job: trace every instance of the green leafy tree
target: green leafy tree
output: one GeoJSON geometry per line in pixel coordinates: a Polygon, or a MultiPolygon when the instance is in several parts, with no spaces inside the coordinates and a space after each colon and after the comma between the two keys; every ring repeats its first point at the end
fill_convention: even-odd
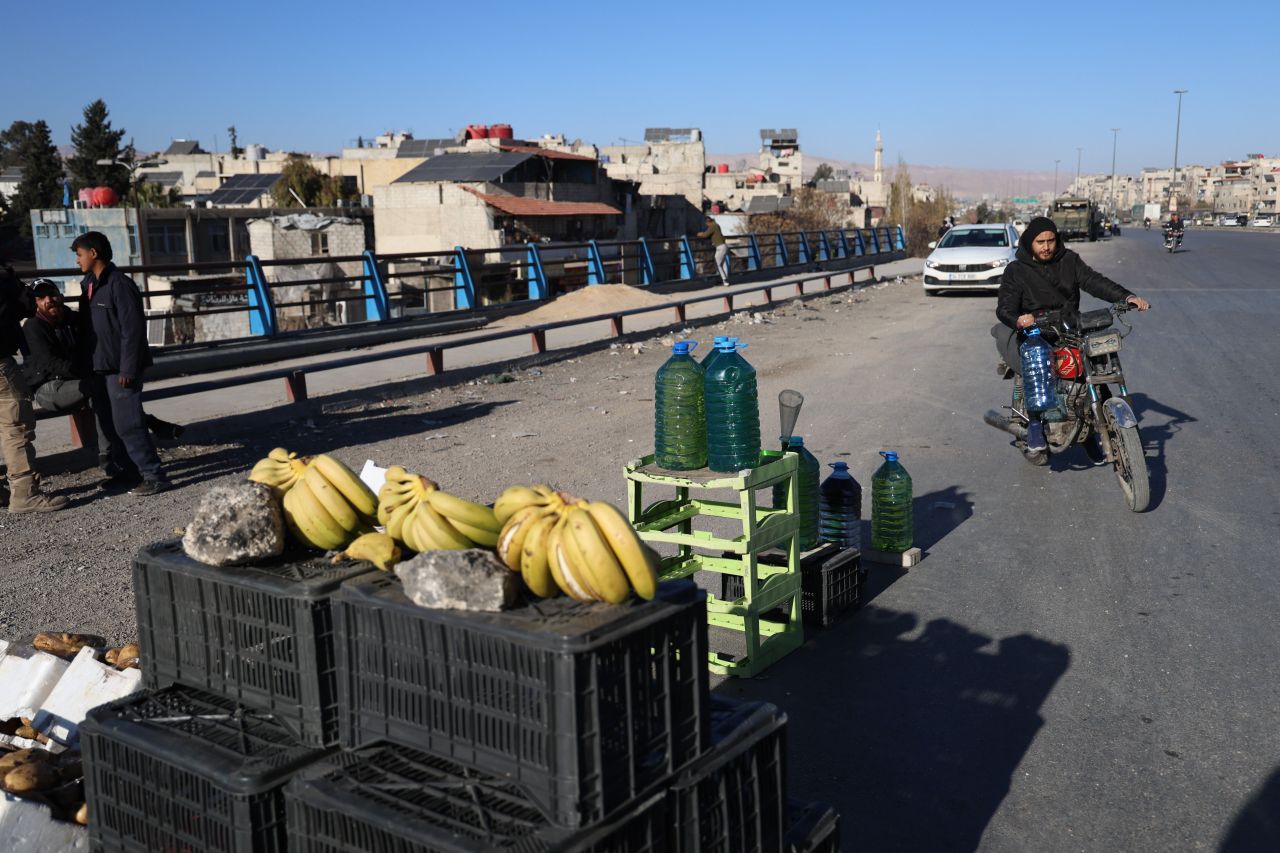
{"type": "Polygon", "coordinates": [[[914,257],[925,257],[929,252],[928,243],[937,239],[938,228],[955,207],[954,198],[946,188],[938,188],[932,201],[917,201],[913,198],[911,177],[905,161],[899,160],[890,191],[889,224],[900,224],[904,226],[907,255],[914,257]]]}
{"type": "Polygon", "coordinates": [[[340,201],[354,200],[357,194],[345,186],[340,178],[324,175],[312,166],[303,155],[291,154],[283,167],[280,180],[273,186],[271,192],[274,206],[282,208],[307,207],[333,207],[340,201]]]}
{"type": "Polygon", "coordinates": [[[63,166],[46,121],[41,120],[31,124],[31,132],[27,134],[17,155],[17,163],[23,170],[22,179],[13,197],[8,200],[10,209],[9,218],[25,237],[31,235],[30,210],[61,206],[63,166]]]}
{"type": "Polygon", "coordinates": [[[73,156],[68,158],[67,165],[74,179],[74,185],[81,188],[99,186],[111,187],[123,198],[128,194],[130,178],[127,167],[117,165],[99,165],[99,160],[132,162],[135,155],[132,145],[121,145],[126,130],[112,128],[107,106],[103,100],[98,99],[86,106],[83,113],[83,123],[73,127],[71,137],[74,150],[73,156]]]}
{"type": "Polygon", "coordinates": [[[131,194],[131,203],[139,207],[152,208],[171,208],[181,206],[183,201],[180,190],[176,187],[165,187],[159,183],[145,180],[145,176],[141,176],[131,194]]]}
{"type": "Polygon", "coordinates": [[[238,136],[236,127],[232,125],[227,128],[230,139],[230,153],[233,158],[238,157],[243,153],[244,149],[238,146],[238,136]]]}
{"type": "Polygon", "coordinates": [[[21,120],[14,120],[9,127],[0,133],[0,168],[12,167],[21,165],[20,159],[25,146],[28,140],[35,131],[35,127],[33,123],[21,120]]]}
{"type": "Polygon", "coordinates": [[[833,178],[834,174],[834,169],[829,163],[821,163],[814,171],[812,179],[813,183],[833,178]]]}

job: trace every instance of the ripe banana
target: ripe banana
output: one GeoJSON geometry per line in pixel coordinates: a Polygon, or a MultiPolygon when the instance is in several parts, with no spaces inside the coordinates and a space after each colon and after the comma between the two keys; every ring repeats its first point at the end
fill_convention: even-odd
{"type": "Polygon", "coordinates": [[[328,551],[344,546],[349,539],[349,534],[328,513],[309,489],[291,489],[284,494],[283,507],[285,520],[294,536],[304,545],[328,551]]]}
{"type": "MultiPolygon", "coordinates": [[[[424,498],[427,493],[436,489],[438,485],[422,476],[408,472],[401,466],[393,465],[387,469],[384,484],[378,494],[378,521],[386,527],[394,511],[407,504],[411,509],[424,498]]],[[[394,538],[402,538],[396,533],[392,533],[394,538]]]]}
{"type": "Polygon", "coordinates": [[[532,592],[542,598],[551,597],[559,593],[560,587],[551,566],[547,541],[550,533],[562,520],[562,514],[557,510],[551,510],[524,523],[528,529],[520,549],[519,567],[523,580],[532,592]]]}
{"type": "Polygon", "coordinates": [[[413,536],[417,546],[416,550],[460,550],[474,547],[474,543],[450,525],[448,521],[426,502],[420,504],[413,513],[413,536]]]}
{"type": "Polygon", "coordinates": [[[308,468],[297,488],[308,490],[342,529],[349,533],[356,531],[363,523],[351,505],[319,469],[313,466],[308,468]]]}
{"type": "Polygon", "coordinates": [[[627,575],[588,510],[576,507],[568,513],[565,531],[562,535],[562,541],[567,547],[567,552],[579,577],[585,580],[597,598],[612,604],[619,604],[630,596],[631,590],[627,575]]]}
{"type": "Polygon", "coordinates": [[[523,545],[535,523],[545,517],[556,514],[558,510],[554,507],[542,505],[530,505],[519,510],[508,519],[500,533],[496,548],[499,558],[513,571],[521,571],[523,545]]]}
{"type": "Polygon", "coordinates": [[[362,535],[355,539],[340,556],[355,560],[369,561],[381,571],[390,571],[391,567],[400,561],[402,556],[401,550],[390,536],[384,533],[370,532],[362,535]]]}
{"type": "Polygon", "coordinates": [[[646,600],[652,599],[656,593],[657,577],[657,567],[653,558],[658,556],[640,540],[634,529],[618,509],[606,502],[594,501],[588,505],[587,510],[625,573],[630,585],[639,597],[646,600]]]}
{"type": "MultiPolygon", "coordinates": [[[[417,505],[415,501],[407,501],[395,507],[383,523],[386,531],[392,538],[399,542],[405,542],[405,523],[411,516],[417,505]]],[[[380,503],[379,514],[382,515],[382,507],[380,503]]]]}
{"type": "Polygon", "coordinates": [[[503,525],[497,521],[494,511],[488,507],[462,499],[437,489],[426,496],[427,502],[439,513],[452,521],[457,521],[471,526],[498,533],[503,525]]]}
{"type": "Polygon", "coordinates": [[[347,466],[335,458],[322,453],[312,460],[312,464],[350,504],[359,515],[371,520],[377,517],[377,498],[364,482],[347,466]]]}
{"type": "Polygon", "coordinates": [[[581,579],[574,574],[569,554],[564,542],[564,534],[567,521],[567,513],[564,513],[553,528],[548,539],[548,558],[554,578],[564,592],[576,600],[585,602],[592,600],[594,596],[581,579]]]}
{"type": "Polygon", "coordinates": [[[494,503],[494,515],[500,523],[504,524],[519,510],[532,505],[546,505],[553,502],[558,497],[554,489],[547,485],[529,486],[511,486],[503,492],[494,503]]]}
{"type": "Polygon", "coordinates": [[[278,495],[282,495],[295,485],[307,468],[308,460],[298,458],[296,453],[291,453],[283,448],[274,448],[267,456],[256,463],[250,473],[249,480],[265,484],[275,490],[278,495]]]}

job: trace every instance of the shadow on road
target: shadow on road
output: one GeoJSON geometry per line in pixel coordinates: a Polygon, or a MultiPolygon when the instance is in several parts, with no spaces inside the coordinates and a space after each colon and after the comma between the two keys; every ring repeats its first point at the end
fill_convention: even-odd
{"type": "MultiPolygon", "coordinates": [[[[929,550],[973,515],[973,504],[968,493],[955,486],[949,487],[913,497],[915,545],[927,556],[929,550]]],[[[897,567],[877,564],[864,585],[862,601],[867,602],[871,601],[907,574],[907,570],[897,567]]],[[[868,489],[864,509],[866,517],[862,522],[862,541],[868,549],[871,543],[870,504],[868,489]]]]}
{"type": "Polygon", "coordinates": [[[1068,647],[1029,635],[1010,636],[997,641],[944,618],[931,621],[919,631],[917,616],[870,604],[849,619],[828,630],[757,679],[725,682],[717,691],[727,695],[772,701],[788,714],[792,796],[821,799],[835,805],[857,849],[963,851],[976,849],[989,821],[1008,792],[1012,776],[1043,723],[1039,709],[1071,662],[1068,647]]]}
{"type": "Polygon", "coordinates": [[[1280,768],[1278,768],[1239,813],[1227,832],[1219,849],[1223,853],[1249,853],[1280,850],[1280,768]]]}
{"type": "Polygon", "coordinates": [[[1197,422],[1196,418],[1186,413],[1161,403],[1142,393],[1132,393],[1130,397],[1135,413],[1138,417],[1146,455],[1150,481],[1151,500],[1150,510],[1159,506],[1167,490],[1166,446],[1181,429],[1183,424],[1197,422]],[[1152,415],[1163,416],[1164,421],[1152,420],[1152,415]]]}

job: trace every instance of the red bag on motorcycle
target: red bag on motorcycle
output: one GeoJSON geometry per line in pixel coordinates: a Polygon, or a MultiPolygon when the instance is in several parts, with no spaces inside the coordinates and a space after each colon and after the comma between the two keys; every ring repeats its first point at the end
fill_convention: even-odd
{"type": "Polygon", "coordinates": [[[1054,350],[1055,360],[1055,373],[1059,378],[1073,380],[1082,377],[1084,372],[1080,351],[1076,347],[1061,347],[1054,350]]]}

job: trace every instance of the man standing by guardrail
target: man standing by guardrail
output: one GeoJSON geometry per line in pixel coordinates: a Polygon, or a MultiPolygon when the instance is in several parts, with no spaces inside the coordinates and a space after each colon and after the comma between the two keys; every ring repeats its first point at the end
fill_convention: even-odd
{"type": "Polygon", "coordinates": [[[8,490],[0,489],[0,505],[7,504],[11,513],[58,511],[67,505],[66,497],[41,495],[34,466],[35,454],[33,443],[35,432],[35,419],[32,401],[20,368],[13,356],[25,346],[20,321],[34,312],[34,299],[30,291],[14,274],[11,268],[0,259],[0,445],[7,468],[8,490]]]}
{"type": "MultiPolygon", "coordinates": [[[[84,330],[91,336],[94,401],[93,407],[98,418],[109,418],[118,440],[111,443],[111,458],[121,473],[103,482],[104,488],[130,487],[134,495],[151,495],[166,491],[172,487],[164,473],[153,440],[146,426],[141,397],[144,371],[152,362],[145,332],[145,317],[140,293],[135,283],[112,263],[113,252],[109,241],[101,232],[89,231],[76,238],[72,244],[78,266],[86,275],[82,285],[88,317],[84,330]]],[[[110,436],[113,431],[104,424],[103,432],[110,436]]]]}
{"type": "Polygon", "coordinates": [[[728,285],[728,258],[729,248],[720,225],[708,214],[705,218],[706,230],[699,232],[696,236],[703,239],[709,238],[714,248],[714,254],[715,266],[723,285],[728,285]]]}

